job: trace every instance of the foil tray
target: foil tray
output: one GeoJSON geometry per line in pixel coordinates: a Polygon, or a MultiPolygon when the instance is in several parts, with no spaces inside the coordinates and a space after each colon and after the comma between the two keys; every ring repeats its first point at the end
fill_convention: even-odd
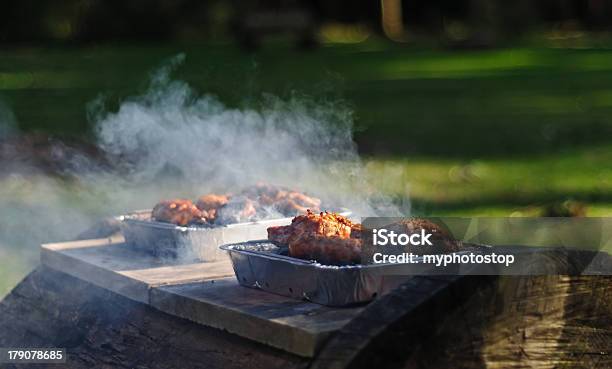
{"type": "Polygon", "coordinates": [[[273,226],[287,225],[291,223],[292,217],[243,223],[239,223],[220,226],[189,226],[183,227],[168,223],[154,221],[150,220],[150,210],[142,210],[118,217],[125,241],[128,246],[139,251],[143,251],[157,257],[164,258],[181,259],[185,261],[213,261],[226,257],[225,252],[218,247],[223,244],[240,242],[252,239],[258,239],[267,237],[267,228],[273,226]]]}
{"type": "MultiPolygon", "coordinates": [[[[316,262],[289,257],[286,248],[279,247],[267,240],[258,240],[224,245],[219,248],[228,252],[238,281],[243,286],[254,288],[289,297],[305,300],[324,305],[340,307],[366,303],[388,292],[414,276],[402,274],[400,269],[405,266],[398,264],[378,264],[335,266],[323,265],[316,262]]],[[[414,268],[421,268],[424,274],[431,266],[415,264],[414,268]]],[[[420,271],[415,270],[415,275],[420,271]]]]}

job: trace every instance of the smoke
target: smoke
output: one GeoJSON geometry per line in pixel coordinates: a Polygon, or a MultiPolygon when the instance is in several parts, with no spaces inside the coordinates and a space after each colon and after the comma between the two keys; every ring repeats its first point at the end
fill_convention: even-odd
{"type": "MultiPolygon", "coordinates": [[[[369,188],[361,161],[352,138],[352,112],[344,102],[321,101],[296,94],[285,99],[265,95],[257,103],[245,108],[230,108],[211,95],[201,95],[186,83],[171,78],[171,73],[185,58],[180,54],[153,74],[146,94],[126,99],[116,111],[107,111],[102,97],[88,105],[88,115],[95,128],[96,146],[95,155],[61,142],[43,142],[50,150],[33,156],[47,158],[43,166],[52,167],[54,174],[40,169],[40,163],[23,153],[23,144],[7,145],[0,151],[3,167],[15,169],[0,176],[0,248],[26,252],[30,261],[37,259],[39,243],[69,240],[103,217],[121,214],[134,210],[150,208],[161,199],[174,197],[193,198],[210,191],[231,192],[260,181],[292,187],[319,197],[331,207],[344,207],[352,210],[355,217],[374,215],[398,216],[399,212],[387,199],[369,188]]],[[[16,133],[14,116],[0,105],[0,138],[16,133]]],[[[38,151],[39,142],[29,145],[38,151]]]]}
{"type": "Polygon", "coordinates": [[[105,113],[99,100],[90,113],[96,123],[96,135],[101,149],[119,159],[131,183],[157,185],[162,184],[198,196],[195,192],[216,191],[232,191],[261,181],[298,188],[324,198],[336,205],[350,207],[361,215],[371,215],[375,212],[368,200],[370,196],[365,184],[363,169],[352,136],[352,112],[343,102],[324,102],[296,95],[285,100],[272,96],[264,96],[257,107],[241,109],[229,108],[212,95],[200,95],[184,82],[172,80],[169,75],[185,56],[179,55],[152,76],[149,91],[142,96],[130,98],[121,105],[117,112],[105,113]]]}

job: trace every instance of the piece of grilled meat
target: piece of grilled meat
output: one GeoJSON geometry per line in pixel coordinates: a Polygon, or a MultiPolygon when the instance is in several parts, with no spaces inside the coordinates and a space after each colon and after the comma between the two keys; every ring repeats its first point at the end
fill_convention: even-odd
{"type": "Polygon", "coordinates": [[[277,186],[262,183],[249,187],[236,195],[226,194],[207,194],[199,197],[195,205],[188,200],[179,199],[162,201],[155,206],[152,213],[152,219],[184,226],[188,224],[211,224],[220,225],[244,222],[274,217],[278,217],[279,213],[286,216],[292,216],[305,212],[309,209],[318,209],[321,203],[319,199],[308,196],[302,193],[277,186]]]}
{"type": "Polygon", "coordinates": [[[241,196],[237,196],[229,199],[229,201],[223,206],[217,209],[216,213],[215,224],[232,224],[246,222],[255,220],[257,213],[256,203],[251,199],[241,196]]]}
{"type": "MultiPolygon", "coordinates": [[[[349,219],[338,214],[325,212],[316,214],[308,210],[305,215],[295,217],[290,226],[268,227],[268,239],[278,245],[288,247],[290,256],[302,259],[313,260],[326,264],[337,264],[360,263],[362,258],[369,259],[370,247],[364,247],[362,236],[363,230],[361,224],[351,222],[349,219]]],[[[409,246],[396,250],[400,252],[411,252],[415,254],[433,254],[455,252],[460,250],[462,246],[461,242],[454,239],[446,229],[426,219],[410,218],[384,226],[386,229],[405,234],[420,233],[422,229],[433,235],[428,239],[434,244],[430,246],[409,246]]]]}
{"type": "Polygon", "coordinates": [[[291,224],[287,226],[268,227],[268,239],[280,245],[289,246],[290,243],[304,234],[311,233],[327,236],[338,236],[342,238],[349,238],[351,234],[351,228],[354,224],[345,217],[338,214],[326,212],[316,213],[307,209],[306,214],[297,216],[293,219],[291,224]]]}
{"type": "Polygon", "coordinates": [[[175,199],[171,200],[164,200],[154,206],[151,216],[153,220],[157,221],[170,223],[182,226],[185,226],[194,223],[200,223],[204,222],[201,211],[189,200],[181,199],[175,199]]]}
{"type": "Polygon", "coordinates": [[[362,243],[360,239],[354,238],[344,238],[337,236],[325,236],[313,233],[306,233],[289,244],[289,256],[307,260],[315,260],[323,264],[335,265],[354,264],[361,263],[362,250],[362,243]]]}
{"type": "Polygon", "coordinates": [[[409,218],[384,226],[387,230],[407,234],[420,233],[423,228],[426,233],[433,234],[429,239],[433,245],[409,245],[403,246],[403,252],[410,252],[417,255],[430,254],[437,254],[455,252],[459,251],[462,247],[461,241],[455,240],[448,230],[429,220],[418,218],[409,218]]]}
{"type": "Polygon", "coordinates": [[[323,212],[317,214],[309,210],[304,215],[296,216],[290,226],[268,227],[268,239],[279,245],[288,247],[290,256],[303,259],[311,259],[330,264],[359,263],[361,243],[361,227],[343,216],[335,213],[323,212]]]}
{"type": "Polygon", "coordinates": [[[296,191],[284,191],[280,193],[280,198],[273,207],[283,215],[290,216],[306,212],[308,209],[316,212],[320,210],[321,201],[320,199],[312,197],[296,191]]]}
{"type": "Polygon", "coordinates": [[[202,216],[210,223],[214,223],[219,209],[227,204],[230,200],[230,195],[207,194],[199,197],[196,203],[196,207],[202,212],[202,216]]]}
{"type": "Polygon", "coordinates": [[[321,200],[307,195],[284,187],[260,183],[244,190],[241,194],[253,200],[261,207],[266,208],[270,208],[286,216],[294,216],[305,212],[311,210],[318,212],[321,204],[321,200]]]}

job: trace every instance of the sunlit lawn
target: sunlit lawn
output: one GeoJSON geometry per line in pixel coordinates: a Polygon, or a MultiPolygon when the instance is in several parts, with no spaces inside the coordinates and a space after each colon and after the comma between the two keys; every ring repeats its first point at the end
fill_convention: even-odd
{"type": "Polygon", "coordinates": [[[586,204],[588,216],[611,216],[612,210],[612,146],[598,148],[579,150],[561,154],[527,158],[462,160],[417,157],[392,159],[372,158],[367,161],[369,180],[379,189],[397,199],[409,195],[413,211],[418,214],[455,215],[537,216],[541,214],[542,208],[556,202],[571,200],[586,204]]]}
{"type": "Polygon", "coordinates": [[[612,143],[612,49],[576,49],[524,48],[472,51],[425,50],[377,42],[353,45],[328,45],[311,52],[298,51],[288,46],[269,46],[254,54],[246,53],[234,47],[217,45],[129,46],[94,46],[78,49],[67,48],[4,50],[0,53],[0,97],[15,111],[21,127],[77,135],[88,132],[85,105],[100,95],[106,96],[112,107],[123,98],[144,91],[149,73],[179,51],[187,54],[186,62],[174,75],[187,81],[200,92],[215,94],[232,106],[254,105],[265,92],[285,97],[296,92],[324,100],[345,99],[353,108],[357,131],[355,136],[363,152],[471,158],[521,156],[612,143]]]}

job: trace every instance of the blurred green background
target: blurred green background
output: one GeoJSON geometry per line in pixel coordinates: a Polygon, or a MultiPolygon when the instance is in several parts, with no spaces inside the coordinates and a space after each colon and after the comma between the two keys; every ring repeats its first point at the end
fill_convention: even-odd
{"type": "Polygon", "coordinates": [[[570,200],[585,202],[589,215],[607,215],[612,208],[612,49],[509,48],[479,51],[421,50],[378,40],[351,45],[330,44],[308,52],[293,50],[290,45],[276,44],[254,53],[247,53],[232,45],[114,46],[91,46],[79,48],[22,48],[8,52],[0,60],[0,91],[4,101],[14,112],[21,130],[86,137],[90,134],[85,106],[101,95],[118,104],[123,98],[144,92],[150,72],[168,58],[182,51],[187,55],[185,63],[176,73],[177,78],[187,81],[199,91],[219,95],[223,101],[235,106],[247,105],[264,92],[287,97],[296,91],[307,95],[345,100],[353,107],[356,127],[355,138],[374,181],[391,173],[397,180],[378,183],[389,194],[401,196],[409,185],[410,198],[416,211],[424,213],[503,215],[518,212],[535,215],[533,209],[554,202],[570,200]]]}
{"type": "MultiPolygon", "coordinates": [[[[342,100],[354,109],[356,141],[372,184],[401,204],[409,198],[414,214],[501,216],[579,215],[606,216],[612,214],[612,47],[612,6],[602,1],[518,1],[511,4],[500,1],[402,1],[362,2],[256,1],[247,6],[237,2],[203,1],[106,2],[73,0],[58,7],[48,2],[8,1],[0,18],[0,103],[14,115],[19,132],[86,141],[92,139],[91,124],[86,117],[86,105],[103,95],[114,109],[124,98],[145,92],[150,73],[177,53],[186,53],[186,62],[173,76],[187,82],[199,92],[217,95],[230,106],[247,106],[267,93],[287,98],[296,93],[331,101],[342,100]]],[[[0,246],[0,297],[36,263],[36,252],[0,246]]]]}

